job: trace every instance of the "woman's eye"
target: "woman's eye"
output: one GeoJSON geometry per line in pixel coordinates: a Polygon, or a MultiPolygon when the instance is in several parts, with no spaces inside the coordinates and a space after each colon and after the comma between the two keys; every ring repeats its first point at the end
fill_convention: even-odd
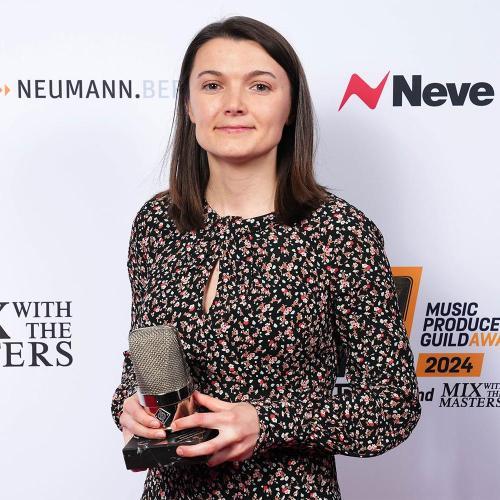
{"type": "MultiPolygon", "coordinates": [[[[203,89],[207,88],[209,86],[218,86],[218,83],[212,82],[210,82],[202,86],[203,89]]],[[[209,88],[208,90],[215,90],[215,88],[211,87],[213,88],[209,88]]]]}
{"type": "Polygon", "coordinates": [[[269,89],[271,88],[267,85],[262,83],[258,83],[253,86],[256,87],[258,86],[262,88],[263,87],[264,87],[263,91],[271,90],[269,89]]]}
{"type": "MultiPolygon", "coordinates": [[[[258,89],[259,93],[266,92],[272,89],[266,84],[260,83],[256,83],[258,84],[254,84],[252,88],[254,87],[258,87],[258,89]]],[[[202,89],[212,90],[216,90],[219,85],[218,83],[214,82],[208,82],[202,86],[202,89]]]]}

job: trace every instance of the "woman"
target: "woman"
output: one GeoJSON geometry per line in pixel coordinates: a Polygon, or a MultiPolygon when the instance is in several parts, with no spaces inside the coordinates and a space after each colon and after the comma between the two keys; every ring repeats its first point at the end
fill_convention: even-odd
{"type": "MultiPolygon", "coordinates": [[[[207,464],[175,466],[149,468],[142,499],[191,498],[340,498],[334,454],[367,457],[380,455],[404,441],[418,422],[421,410],[412,354],[398,306],[395,287],[379,229],[364,213],[315,182],[313,171],[313,111],[305,76],[295,51],[281,35],[267,25],[247,17],[233,17],[206,27],[192,40],[183,61],[179,83],[169,189],[150,199],[140,208],[132,226],[128,265],[132,291],[132,328],[167,323],[177,326],[197,388],[195,400],[211,412],[194,414],[174,421],[173,431],[197,426],[218,429],[219,435],[205,443],[177,448],[183,456],[211,455],[207,464]],[[347,352],[346,369],[351,391],[332,396],[340,352],[347,352]]],[[[158,423],[137,401],[132,363],[126,350],[121,383],[113,396],[112,414],[126,441],[134,434],[151,438],[165,436],[158,423]]]]}

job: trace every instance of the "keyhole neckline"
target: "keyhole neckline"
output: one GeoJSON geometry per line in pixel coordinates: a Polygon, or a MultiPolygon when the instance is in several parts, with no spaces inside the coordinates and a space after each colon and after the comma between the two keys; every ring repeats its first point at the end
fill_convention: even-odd
{"type": "Polygon", "coordinates": [[[226,215],[224,216],[219,214],[212,208],[208,202],[204,196],[203,201],[205,211],[217,220],[239,222],[247,224],[258,223],[274,220],[276,214],[275,211],[260,215],[248,218],[244,218],[240,216],[232,215],[226,215]]]}
{"type": "Polygon", "coordinates": [[[200,309],[201,309],[201,319],[210,318],[219,303],[223,298],[223,282],[222,257],[217,257],[209,270],[204,283],[200,309]],[[212,280],[214,286],[212,300],[208,308],[208,311],[205,311],[206,301],[212,280]],[[217,268],[217,275],[215,278],[215,271],[217,268]]]}

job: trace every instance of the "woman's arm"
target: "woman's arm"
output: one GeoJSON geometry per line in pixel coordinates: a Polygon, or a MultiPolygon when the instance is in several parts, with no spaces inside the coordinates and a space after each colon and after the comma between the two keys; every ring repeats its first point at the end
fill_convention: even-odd
{"type": "MultiPolygon", "coordinates": [[[[140,321],[142,300],[147,279],[147,270],[146,266],[147,258],[146,217],[146,211],[148,204],[147,202],[139,211],[133,222],[130,236],[127,265],[131,289],[131,330],[137,327],[140,321]]],[[[119,421],[120,416],[123,410],[123,405],[125,400],[136,392],[136,380],[132,362],[128,351],[125,351],[122,369],[121,381],[114,393],[112,399],[111,410],[112,416],[118,428],[122,431],[122,427],[119,421]]]]}
{"type": "Polygon", "coordinates": [[[259,415],[261,431],[253,453],[260,453],[275,447],[294,447],[315,449],[329,453],[361,457],[380,455],[403,442],[410,434],[418,422],[421,412],[413,356],[398,305],[395,284],[385,252],[383,236],[374,223],[353,207],[347,216],[336,216],[336,223],[324,228],[324,254],[332,280],[332,317],[335,330],[331,336],[331,342],[340,342],[347,351],[346,376],[350,383],[351,390],[321,401],[314,401],[304,393],[291,393],[285,398],[272,398],[249,402],[255,406],[259,415]]]}
{"type": "Polygon", "coordinates": [[[122,368],[121,382],[115,391],[112,398],[111,411],[114,422],[120,431],[123,430],[119,420],[120,416],[123,411],[124,400],[133,395],[136,391],[136,382],[134,369],[128,351],[123,351],[124,358],[122,368]]]}

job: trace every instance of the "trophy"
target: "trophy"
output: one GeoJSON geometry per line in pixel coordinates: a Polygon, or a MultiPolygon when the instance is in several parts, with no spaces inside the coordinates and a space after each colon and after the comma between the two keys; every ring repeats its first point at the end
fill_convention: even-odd
{"type": "Polygon", "coordinates": [[[167,436],[161,439],[150,439],[134,435],[122,450],[127,469],[141,471],[151,467],[176,463],[182,466],[194,463],[204,463],[211,457],[207,455],[191,457],[182,457],[176,454],[176,446],[198,444],[218,436],[218,430],[196,427],[173,432],[169,425],[176,419],[196,413],[208,411],[205,407],[197,406],[193,396],[194,388],[193,382],[179,336],[179,332],[172,325],[160,325],[133,329],[129,334],[129,350],[137,381],[137,391],[140,404],[151,412],[162,424],[167,436]]]}

